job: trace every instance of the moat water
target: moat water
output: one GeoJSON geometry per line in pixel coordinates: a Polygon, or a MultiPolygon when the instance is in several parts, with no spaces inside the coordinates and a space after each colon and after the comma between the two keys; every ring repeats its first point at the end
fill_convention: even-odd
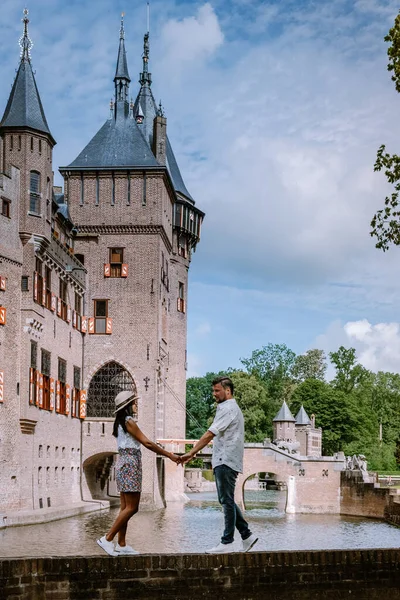
{"type": "MultiPolygon", "coordinates": [[[[374,548],[400,548],[400,529],[381,521],[331,515],[284,514],[285,493],[273,491],[248,491],[245,495],[247,507],[246,517],[253,532],[260,536],[254,551],[283,550],[300,550],[374,548]]],[[[127,538],[128,542],[142,553],[201,553],[219,542],[223,527],[223,516],[215,492],[189,494],[190,502],[183,504],[174,503],[162,510],[151,512],[139,512],[130,522],[127,538]]],[[[117,513],[117,508],[42,524],[8,528],[0,530],[0,557],[35,557],[103,554],[95,541],[107,530],[117,513]]]]}

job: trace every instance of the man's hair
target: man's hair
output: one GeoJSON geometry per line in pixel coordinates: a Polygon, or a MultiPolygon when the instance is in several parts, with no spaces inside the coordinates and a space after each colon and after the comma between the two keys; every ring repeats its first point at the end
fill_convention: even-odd
{"type": "Polygon", "coordinates": [[[216,378],[212,381],[212,386],[219,384],[225,389],[229,388],[231,392],[232,396],[234,392],[234,385],[232,381],[229,377],[225,376],[221,376],[216,378]]]}

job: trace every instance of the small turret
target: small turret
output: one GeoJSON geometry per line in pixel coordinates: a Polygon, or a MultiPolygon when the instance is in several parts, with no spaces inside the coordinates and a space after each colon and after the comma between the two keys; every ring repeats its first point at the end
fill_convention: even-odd
{"type": "Polygon", "coordinates": [[[163,109],[160,101],[159,107],[155,118],[153,124],[153,152],[157,160],[163,167],[166,163],[166,159],[167,121],[165,117],[163,109]]]}
{"type": "Polygon", "coordinates": [[[274,437],[274,441],[278,441],[283,440],[289,442],[293,442],[296,440],[295,431],[295,419],[292,414],[285,400],[281,408],[276,416],[273,420],[274,437]]]}

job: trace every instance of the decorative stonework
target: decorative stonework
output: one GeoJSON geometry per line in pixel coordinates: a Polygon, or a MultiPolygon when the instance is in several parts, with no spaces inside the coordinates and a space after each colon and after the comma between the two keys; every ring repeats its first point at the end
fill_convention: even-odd
{"type": "Polygon", "coordinates": [[[23,329],[25,333],[27,333],[37,339],[40,339],[43,331],[43,324],[35,319],[33,318],[30,318],[26,319],[26,324],[23,329]]]}
{"type": "Polygon", "coordinates": [[[21,432],[24,434],[32,435],[34,434],[37,421],[32,420],[28,419],[20,419],[20,424],[21,432]]]}

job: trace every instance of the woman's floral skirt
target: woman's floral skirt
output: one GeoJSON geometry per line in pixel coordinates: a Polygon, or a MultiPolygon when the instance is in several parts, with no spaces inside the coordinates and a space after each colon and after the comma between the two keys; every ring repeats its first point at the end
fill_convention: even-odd
{"type": "Polygon", "coordinates": [[[122,492],[126,493],[133,492],[141,492],[142,484],[142,465],[141,450],[139,449],[130,448],[122,449],[120,447],[116,467],[116,483],[118,492],[122,492]]]}

